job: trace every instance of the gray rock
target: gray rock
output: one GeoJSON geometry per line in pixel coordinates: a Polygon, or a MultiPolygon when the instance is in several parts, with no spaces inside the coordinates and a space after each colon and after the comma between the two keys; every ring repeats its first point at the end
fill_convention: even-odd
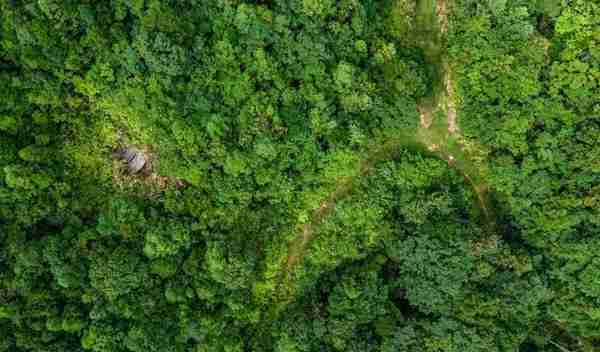
{"type": "Polygon", "coordinates": [[[130,173],[137,173],[143,169],[146,164],[147,159],[143,152],[135,148],[131,147],[125,147],[119,152],[119,156],[122,160],[126,162],[130,173]]]}

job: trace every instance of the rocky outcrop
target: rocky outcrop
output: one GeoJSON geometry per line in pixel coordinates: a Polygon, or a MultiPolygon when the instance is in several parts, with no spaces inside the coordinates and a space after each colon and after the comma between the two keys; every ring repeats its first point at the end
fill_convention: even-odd
{"type": "Polygon", "coordinates": [[[118,157],[122,160],[127,164],[128,171],[133,174],[139,172],[146,166],[148,158],[143,152],[136,148],[132,147],[122,147],[118,152],[118,157]]]}

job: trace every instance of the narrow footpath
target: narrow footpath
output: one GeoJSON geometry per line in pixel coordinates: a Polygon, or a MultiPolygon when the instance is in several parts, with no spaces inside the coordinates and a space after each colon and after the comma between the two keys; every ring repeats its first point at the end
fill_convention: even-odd
{"type": "Polygon", "coordinates": [[[450,0],[417,0],[417,25],[430,26],[418,32],[431,38],[419,38],[423,45],[423,50],[429,63],[438,65],[437,70],[440,74],[438,85],[431,95],[422,99],[418,104],[418,111],[420,120],[418,132],[413,136],[398,136],[392,140],[387,141],[367,154],[358,166],[359,171],[356,176],[342,179],[328,196],[322,200],[318,208],[313,210],[308,222],[298,225],[299,231],[296,237],[289,243],[287,253],[280,271],[275,294],[276,304],[271,307],[275,315],[294,298],[294,284],[293,273],[302,262],[308,247],[318,232],[318,228],[329,215],[334,212],[337,202],[352,192],[356,180],[368,175],[376,163],[390,157],[396,151],[404,147],[417,145],[427,153],[447,162],[449,166],[459,172],[472,189],[477,206],[481,211],[482,221],[492,232],[495,227],[495,216],[491,209],[488,193],[489,188],[483,179],[481,163],[475,162],[470,156],[475,146],[465,140],[461,134],[457,119],[457,108],[454,82],[450,65],[445,54],[444,42],[448,28],[448,16],[451,11],[450,0]],[[444,121],[435,121],[436,115],[445,117],[444,121]]]}

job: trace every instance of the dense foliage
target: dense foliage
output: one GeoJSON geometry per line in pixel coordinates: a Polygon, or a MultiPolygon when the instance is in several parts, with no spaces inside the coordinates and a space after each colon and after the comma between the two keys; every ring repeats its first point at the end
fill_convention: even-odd
{"type": "Polygon", "coordinates": [[[600,349],[600,121],[600,5],[592,0],[448,0],[448,34],[440,37],[430,20],[435,14],[436,0],[1,0],[0,9],[0,351],[186,352],[435,351],[591,351],[600,349]],[[456,85],[458,120],[462,134],[478,148],[495,224],[490,227],[465,172],[409,140],[419,127],[418,105],[436,95],[443,69],[451,70],[456,85]],[[136,146],[149,159],[142,172],[131,174],[117,155],[123,146],[136,146]],[[380,146],[400,138],[393,151],[379,154],[380,146]]]}

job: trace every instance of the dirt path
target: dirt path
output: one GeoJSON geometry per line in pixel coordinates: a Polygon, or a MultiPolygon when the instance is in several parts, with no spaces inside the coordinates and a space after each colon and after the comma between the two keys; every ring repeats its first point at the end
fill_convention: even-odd
{"type": "Polygon", "coordinates": [[[436,62],[442,72],[439,78],[441,82],[437,92],[433,92],[431,97],[423,98],[419,104],[418,109],[420,116],[420,127],[423,129],[428,129],[432,126],[434,117],[436,112],[440,111],[447,117],[445,122],[449,134],[458,137],[458,128],[456,103],[455,84],[452,75],[452,71],[443,47],[447,33],[449,20],[448,17],[450,10],[449,0],[437,0],[435,8],[435,22],[432,26],[436,27],[438,31],[436,41],[439,47],[432,51],[428,47],[423,49],[425,54],[432,53],[440,53],[439,57],[435,57],[429,58],[428,62],[436,62]],[[431,98],[432,103],[428,102],[431,98]]]}
{"type": "MultiPolygon", "coordinates": [[[[442,71],[442,83],[440,91],[436,98],[436,106],[429,109],[427,100],[420,101],[418,109],[421,115],[420,135],[425,137],[420,140],[426,144],[429,150],[440,151],[440,157],[444,158],[450,166],[459,171],[472,188],[476,196],[476,200],[488,227],[495,228],[494,215],[490,208],[488,196],[489,186],[483,180],[480,167],[473,162],[469,162],[469,153],[466,149],[464,138],[461,134],[457,118],[457,98],[451,65],[448,60],[448,56],[445,52],[440,58],[440,64],[442,71]],[[441,111],[445,117],[445,123],[447,131],[440,139],[440,134],[428,133],[433,123],[433,117],[437,111],[441,111]],[[451,138],[458,142],[459,149],[449,150],[448,142],[451,138]],[[456,157],[460,157],[470,165],[459,166],[455,164],[456,157]]],[[[447,35],[451,0],[436,0],[436,14],[440,36],[440,42],[444,42],[447,35]]]]}
{"type": "Polygon", "coordinates": [[[455,84],[452,78],[452,73],[450,67],[446,62],[444,72],[444,87],[446,99],[446,108],[447,124],[448,132],[453,135],[460,137],[457,119],[456,104],[456,97],[454,88],[455,84]]]}
{"type": "MultiPolygon", "coordinates": [[[[459,134],[457,119],[456,104],[455,83],[453,79],[452,70],[448,61],[447,55],[445,55],[442,63],[444,75],[443,82],[446,99],[445,98],[446,104],[447,128],[449,133],[455,135],[459,134]]],[[[449,19],[448,16],[450,11],[449,6],[449,0],[437,0],[436,13],[439,23],[440,33],[443,38],[447,37],[449,19]]]]}
{"type": "Polygon", "coordinates": [[[433,112],[431,107],[429,106],[425,106],[424,104],[420,104],[416,107],[419,113],[420,121],[420,128],[425,129],[429,129],[431,126],[433,122],[433,112]]]}
{"type": "Polygon", "coordinates": [[[446,35],[448,28],[448,13],[449,11],[448,0],[438,0],[436,3],[436,14],[439,24],[439,29],[442,36],[446,35]]]}
{"type": "MultiPolygon", "coordinates": [[[[489,205],[487,184],[483,183],[479,168],[470,158],[464,147],[457,120],[457,114],[455,88],[450,66],[443,55],[440,64],[443,73],[441,77],[440,91],[432,93],[432,97],[427,97],[418,102],[419,128],[415,136],[403,137],[388,141],[379,147],[369,152],[359,166],[359,171],[356,176],[342,179],[331,193],[321,202],[319,207],[313,210],[307,223],[301,225],[298,235],[289,243],[287,254],[278,279],[276,295],[282,305],[292,297],[280,297],[284,291],[289,293],[291,277],[295,269],[301,262],[309,245],[315,236],[318,228],[327,217],[333,212],[337,202],[351,192],[357,178],[365,177],[373,169],[376,162],[389,157],[389,151],[398,149],[404,146],[417,144],[437,157],[447,162],[449,166],[457,170],[471,187],[475,195],[478,206],[486,223],[494,228],[494,215],[489,205]],[[436,130],[434,120],[438,112],[442,112],[445,118],[443,131],[436,130]],[[459,141],[461,148],[449,148],[449,140],[459,141]]],[[[448,28],[449,0],[437,0],[435,10],[437,20],[438,36],[434,41],[439,44],[441,38],[446,35],[448,28]]],[[[429,52],[439,53],[440,51],[433,50],[429,52]]]]}
{"type": "Polygon", "coordinates": [[[397,147],[391,145],[399,142],[394,141],[390,141],[369,153],[366,158],[359,163],[357,176],[351,177],[346,177],[339,181],[334,191],[320,203],[319,207],[313,211],[308,222],[302,225],[300,232],[293,241],[290,242],[284,267],[278,286],[284,285],[296,266],[300,263],[309,244],[315,235],[316,230],[323,221],[334,209],[337,201],[349,194],[353,189],[354,183],[356,179],[361,178],[369,174],[376,162],[390,149],[397,149],[397,147]]]}
{"type": "Polygon", "coordinates": [[[352,188],[351,184],[353,180],[347,179],[338,184],[337,188],[331,193],[327,199],[323,200],[318,208],[314,210],[309,221],[303,225],[302,225],[300,234],[291,242],[288,248],[288,255],[286,260],[284,277],[289,273],[290,273],[303,257],[307,246],[313,238],[315,233],[315,228],[319,226],[324,219],[332,212],[338,199],[349,193],[352,188]]]}

